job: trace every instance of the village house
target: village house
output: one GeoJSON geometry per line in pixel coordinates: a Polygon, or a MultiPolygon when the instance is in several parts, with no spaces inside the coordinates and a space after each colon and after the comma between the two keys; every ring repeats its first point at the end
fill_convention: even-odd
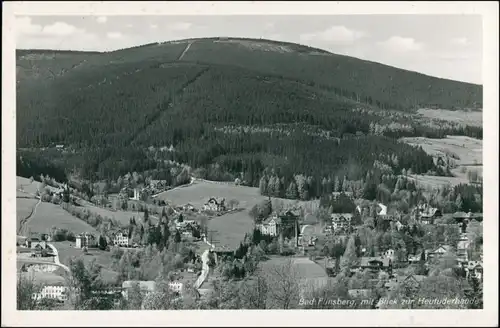
{"type": "Polygon", "coordinates": [[[416,207],[416,215],[415,219],[417,219],[423,224],[433,224],[435,220],[436,219],[442,216],[442,214],[440,210],[431,206],[427,204],[421,204],[416,207]]]}
{"type": "Polygon", "coordinates": [[[383,257],[386,258],[390,259],[393,263],[395,259],[395,253],[394,249],[389,249],[387,250],[383,253],[383,257]]]}
{"type": "Polygon", "coordinates": [[[390,258],[378,257],[361,257],[360,262],[360,266],[359,264],[358,269],[360,269],[363,271],[367,269],[373,272],[378,272],[382,271],[387,272],[391,277],[392,273],[392,261],[390,258]]]}
{"type": "Polygon", "coordinates": [[[122,247],[127,247],[129,246],[129,242],[128,233],[126,232],[119,232],[115,234],[113,240],[114,245],[122,247]]]}
{"type": "Polygon", "coordinates": [[[406,225],[402,224],[399,220],[395,222],[395,226],[397,231],[401,231],[405,226],[406,225]]]}
{"type": "Polygon", "coordinates": [[[425,251],[425,255],[426,259],[430,259],[439,258],[443,257],[445,254],[450,252],[451,250],[452,252],[452,247],[448,245],[441,245],[435,249],[430,249],[425,251]]]}
{"type": "Polygon", "coordinates": [[[339,231],[345,231],[345,232],[349,231],[351,227],[351,223],[353,215],[349,213],[340,213],[342,214],[336,213],[332,213],[331,216],[332,225],[333,229],[334,232],[339,231]]]}
{"type": "Polygon", "coordinates": [[[281,223],[281,220],[276,214],[272,216],[263,221],[259,224],[256,225],[257,229],[264,235],[277,236],[279,231],[279,227],[281,223]]]}
{"type": "Polygon", "coordinates": [[[466,264],[465,269],[467,277],[473,277],[479,280],[482,280],[483,274],[483,265],[481,261],[468,261],[467,266],[466,264]]]}
{"type": "Polygon", "coordinates": [[[148,295],[149,293],[154,292],[156,288],[156,284],[155,281],[137,281],[127,280],[122,283],[122,294],[124,298],[124,299],[128,300],[128,291],[132,289],[135,283],[136,284],[137,283],[139,288],[144,295],[148,295]]]}
{"type": "Polygon", "coordinates": [[[457,259],[462,262],[467,262],[468,260],[468,251],[470,244],[470,242],[466,234],[461,234],[460,239],[457,244],[457,249],[456,256],[457,254],[457,259]]]}
{"type": "Polygon", "coordinates": [[[96,247],[97,245],[97,237],[92,234],[87,232],[79,234],[75,238],[76,242],[75,243],[75,247],[77,248],[81,248],[88,247],[86,248],[92,247],[96,247]]]}
{"type": "Polygon", "coordinates": [[[41,238],[37,237],[31,237],[27,239],[26,238],[25,245],[27,248],[36,249],[41,247],[41,249],[46,249],[47,247],[46,241],[41,238]]]}
{"type": "Polygon", "coordinates": [[[421,259],[422,253],[417,253],[419,254],[411,255],[408,256],[408,260],[409,264],[417,264],[419,263],[421,259]]]}
{"type": "Polygon", "coordinates": [[[33,299],[38,300],[45,298],[53,299],[61,302],[67,300],[67,289],[64,278],[60,276],[53,273],[43,272],[38,272],[32,271],[30,272],[24,272],[20,273],[20,277],[28,277],[29,279],[33,279],[34,283],[41,286],[40,291],[32,294],[33,299]]]}
{"type": "Polygon", "coordinates": [[[348,199],[353,200],[354,200],[354,193],[352,192],[348,192],[348,191],[346,192],[332,192],[332,200],[336,201],[337,200],[338,200],[341,195],[343,195],[347,197],[348,199]]]}
{"type": "Polygon", "coordinates": [[[203,207],[203,210],[207,211],[220,212],[225,211],[226,209],[225,203],[225,199],[223,198],[218,199],[213,197],[211,197],[203,207]]]}
{"type": "Polygon", "coordinates": [[[183,206],[182,205],[182,210],[187,212],[188,211],[196,211],[196,209],[192,204],[188,203],[186,204],[183,206]]]}

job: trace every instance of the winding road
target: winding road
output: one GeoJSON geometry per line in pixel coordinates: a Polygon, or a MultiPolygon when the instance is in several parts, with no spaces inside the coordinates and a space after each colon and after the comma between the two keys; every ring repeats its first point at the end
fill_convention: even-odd
{"type": "Polygon", "coordinates": [[[201,256],[202,262],[202,271],[200,275],[196,281],[194,285],[194,288],[199,289],[205,281],[208,276],[209,270],[208,262],[208,258],[209,250],[205,250],[201,256]]]}

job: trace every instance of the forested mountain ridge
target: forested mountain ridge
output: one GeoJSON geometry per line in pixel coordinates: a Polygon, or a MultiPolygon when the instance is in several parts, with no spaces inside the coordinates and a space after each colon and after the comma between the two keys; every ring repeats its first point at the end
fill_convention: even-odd
{"type": "Polygon", "coordinates": [[[298,45],[265,40],[215,38],[153,44],[105,53],[99,53],[17,50],[17,143],[19,148],[35,149],[35,156],[46,156],[40,149],[59,143],[71,149],[63,154],[51,152],[50,159],[68,173],[76,168],[82,176],[93,179],[113,179],[130,171],[161,169],[165,160],[172,160],[203,169],[208,178],[231,179],[243,173],[249,185],[258,185],[264,169],[269,168],[287,180],[294,174],[309,174],[318,180],[331,175],[357,180],[366,175],[376,160],[389,165],[396,174],[406,168],[418,173],[431,171],[444,174],[422,150],[396,141],[398,137],[423,135],[438,137],[453,133],[481,137],[483,129],[464,126],[440,124],[429,127],[425,123],[412,121],[411,113],[420,106],[447,108],[481,107],[482,86],[441,79],[298,45]],[[156,149],[174,144],[175,152],[146,151],[152,146],[156,149]],[[411,115],[387,121],[393,111],[411,115]],[[270,130],[259,131],[263,126],[271,126],[270,130]],[[281,132],[273,131],[279,126],[281,132]]]}

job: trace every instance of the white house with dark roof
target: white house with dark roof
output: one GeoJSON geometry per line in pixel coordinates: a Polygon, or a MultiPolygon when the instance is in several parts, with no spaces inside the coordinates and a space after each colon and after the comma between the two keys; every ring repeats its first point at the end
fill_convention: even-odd
{"type": "Polygon", "coordinates": [[[63,301],[67,300],[67,294],[68,288],[66,285],[65,279],[61,276],[49,272],[32,271],[28,272],[22,272],[18,278],[32,279],[34,283],[41,286],[41,291],[32,295],[33,299],[39,300],[45,298],[54,299],[58,301],[63,301]]]}
{"type": "Polygon", "coordinates": [[[225,199],[223,198],[216,198],[212,197],[208,199],[207,203],[204,204],[203,209],[203,210],[208,211],[220,212],[226,210],[225,201],[225,199]]]}
{"type": "Polygon", "coordinates": [[[277,236],[279,232],[279,226],[281,222],[278,216],[277,215],[273,215],[260,223],[256,225],[257,229],[264,235],[277,236]]]}
{"type": "Polygon", "coordinates": [[[128,233],[124,232],[119,232],[115,234],[113,240],[114,245],[125,247],[129,245],[129,242],[128,233]]]}
{"type": "Polygon", "coordinates": [[[334,231],[339,230],[347,230],[351,227],[351,223],[353,215],[350,213],[332,213],[331,216],[332,228],[333,226],[334,231]]]}

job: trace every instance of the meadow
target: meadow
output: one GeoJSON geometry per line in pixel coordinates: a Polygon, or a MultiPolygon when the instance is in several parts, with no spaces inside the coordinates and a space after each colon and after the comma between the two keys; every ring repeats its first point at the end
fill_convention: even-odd
{"type": "Polygon", "coordinates": [[[483,126],[483,111],[471,111],[470,112],[464,111],[456,111],[441,109],[430,109],[420,108],[417,113],[427,118],[434,119],[442,120],[474,126],[483,126]]]}
{"type": "Polygon", "coordinates": [[[463,183],[470,183],[467,174],[470,171],[477,171],[479,176],[482,176],[482,148],[483,150],[482,140],[472,138],[463,136],[447,136],[446,138],[440,139],[433,139],[421,137],[411,138],[402,138],[401,140],[411,145],[417,146],[421,146],[424,151],[436,158],[439,156],[446,158],[446,156],[451,157],[457,165],[451,171],[455,177],[443,177],[423,175],[411,175],[411,178],[415,179],[418,184],[429,187],[437,187],[445,185],[455,185],[463,183]]]}

